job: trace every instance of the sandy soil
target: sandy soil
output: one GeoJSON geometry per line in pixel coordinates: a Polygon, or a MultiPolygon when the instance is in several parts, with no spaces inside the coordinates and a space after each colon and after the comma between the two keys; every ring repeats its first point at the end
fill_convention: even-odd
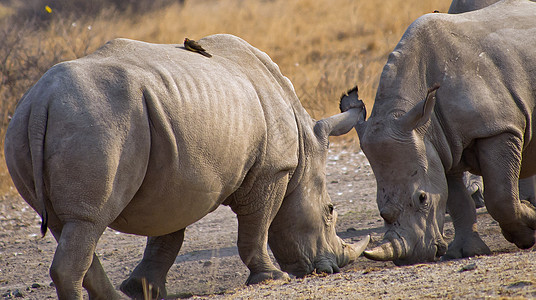
{"type": "MultiPolygon", "coordinates": [[[[187,228],[184,245],[168,275],[167,284],[168,292],[172,298],[200,298],[249,299],[259,298],[280,299],[396,299],[431,298],[536,298],[536,252],[532,250],[519,250],[503,238],[497,223],[481,208],[478,213],[479,230],[483,238],[493,251],[493,255],[459,260],[398,267],[389,262],[373,262],[362,257],[356,262],[342,269],[341,273],[332,275],[314,274],[302,279],[294,279],[289,283],[274,282],[250,287],[243,286],[249,272],[239,259],[236,246],[237,232],[237,221],[230,209],[224,206],[187,228]]],[[[21,297],[32,299],[57,298],[48,273],[56,243],[50,234],[41,239],[39,231],[40,221],[37,215],[19,196],[5,195],[0,198],[0,300],[21,297]]],[[[372,246],[380,240],[383,232],[383,223],[377,211],[375,200],[376,184],[371,170],[365,157],[353,143],[340,142],[331,146],[327,169],[329,192],[339,216],[337,227],[339,235],[348,241],[358,241],[368,234],[372,235],[372,246]]],[[[141,258],[145,243],[145,238],[107,230],[100,240],[97,252],[110,279],[116,287],[129,275],[141,258]]],[[[453,227],[448,218],[444,233],[449,242],[453,237],[453,227]]]]}

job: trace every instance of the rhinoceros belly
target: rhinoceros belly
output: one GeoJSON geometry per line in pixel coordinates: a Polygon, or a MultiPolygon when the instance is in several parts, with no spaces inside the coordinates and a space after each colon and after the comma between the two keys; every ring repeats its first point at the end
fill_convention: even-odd
{"type": "MultiPolygon", "coordinates": [[[[222,106],[203,114],[196,111],[199,108],[184,104],[173,111],[181,111],[180,117],[166,119],[159,124],[155,124],[156,117],[152,119],[154,131],[151,135],[151,152],[145,177],[141,186],[133,198],[110,227],[123,232],[150,236],[167,234],[182,229],[200,219],[213,210],[239,188],[251,167],[258,162],[260,149],[265,141],[265,126],[259,126],[252,115],[261,115],[259,107],[237,101],[231,108],[223,103],[211,103],[213,107],[222,106]]],[[[219,98],[211,101],[222,101],[219,98]]],[[[198,100],[208,102],[212,100],[198,100]]]]}
{"type": "Polygon", "coordinates": [[[167,234],[178,230],[184,228],[200,219],[215,209],[224,199],[226,194],[223,190],[211,192],[186,188],[177,188],[168,190],[166,193],[159,193],[155,191],[154,196],[150,195],[143,195],[151,197],[143,199],[136,197],[133,200],[109,227],[122,232],[148,236],[157,236],[167,234]]]}

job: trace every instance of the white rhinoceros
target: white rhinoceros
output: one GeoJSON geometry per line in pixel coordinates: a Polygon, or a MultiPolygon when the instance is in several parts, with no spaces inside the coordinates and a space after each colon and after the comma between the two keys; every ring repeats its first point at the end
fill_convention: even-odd
{"type": "Polygon", "coordinates": [[[453,0],[449,8],[448,13],[451,14],[456,14],[468,12],[476,10],[481,9],[497,2],[501,0],[453,0]]]}
{"type": "MultiPolygon", "coordinates": [[[[498,2],[500,0],[453,0],[449,8],[448,13],[455,14],[463,13],[481,9],[498,2]]],[[[475,202],[477,208],[484,206],[482,177],[465,172],[464,177],[465,183],[475,202]]],[[[520,199],[529,201],[534,205],[536,205],[536,176],[530,176],[532,177],[524,178],[519,180],[519,195],[520,199]]]]}
{"type": "Polygon", "coordinates": [[[499,224],[506,239],[521,248],[530,248],[535,244],[536,210],[529,202],[519,200],[518,179],[536,174],[536,143],[532,141],[535,128],[533,114],[536,104],[536,3],[524,0],[507,0],[483,9],[458,15],[444,14],[428,14],[415,21],[408,29],[390,56],[382,73],[372,113],[368,120],[356,126],[362,149],[369,160],[377,181],[377,204],[386,225],[385,243],[364,253],[369,258],[379,260],[391,260],[398,264],[408,264],[434,260],[438,257],[455,258],[490,253],[489,249],[477,234],[475,205],[463,183],[464,170],[483,176],[484,184],[484,197],[488,211],[499,224]],[[446,206],[455,226],[455,239],[448,247],[442,236],[446,206]]]}
{"type": "Polygon", "coordinates": [[[5,156],[10,173],[20,194],[43,218],[43,234],[49,227],[58,243],[50,271],[60,299],[82,299],[82,287],[87,288],[90,298],[111,299],[119,296],[106,276],[94,251],[99,238],[107,226],[123,232],[149,236],[143,260],[120,288],[130,297],[143,297],[140,281],[145,278],[165,297],[165,278],[182,244],[185,228],[223,204],[231,207],[238,217],[238,252],[250,271],[248,285],[270,279],[289,279],[287,272],[300,276],[316,271],[333,273],[360,255],[369,239],[351,247],[337,236],[335,230],[336,215],[325,186],[325,165],[329,136],[347,133],[357,123],[359,108],[315,122],[301,105],[290,82],[268,56],[241,39],[230,35],[213,35],[198,41],[213,57],[208,58],[177,45],[154,44],[124,39],[113,40],[89,56],[55,65],[22,97],[8,127],[5,143],[5,156]],[[267,251],[267,242],[270,247],[283,272],[273,265],[267,251]]]}

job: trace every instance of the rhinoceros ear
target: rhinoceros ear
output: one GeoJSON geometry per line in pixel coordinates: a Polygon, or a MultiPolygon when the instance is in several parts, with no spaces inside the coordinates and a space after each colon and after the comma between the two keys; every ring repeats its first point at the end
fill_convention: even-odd
{"type": "Polygon", "coordinates": [[[362,108],[362,117],[355,126],[355,128],[359,136],[364,132],[366,125],[366,120],[365,122],[366,114],[366,108],[362,100],[359,99],[358,92],[358,85],[349,90],[345,93],[341,95],[339,107],[341,112],[345,112],[352,108],[362,108]]]}
{"type": "Polygon", "coordinates": [[[315,123],[314,129],[315,133],[320,141],[327,144],[328,136],[338,136],[344,134],[348,132],[357,125],[365,121],[366,112],[364,103],[360,100],[361,106],[359,107],[353,107],[346,111],[342,113],[320,120],[315,123]]]}
{"type": "Polygon", "coordinates": [[[426,99],[425,99],[420,102],[413,108],[401,117],[399,119],[400,124],[404,130],[409,131],[413,130],[427,123],[430,118],[435,105],[436,99],[436,92],[440,85],[436,83],[428,90],[426,99]]]}

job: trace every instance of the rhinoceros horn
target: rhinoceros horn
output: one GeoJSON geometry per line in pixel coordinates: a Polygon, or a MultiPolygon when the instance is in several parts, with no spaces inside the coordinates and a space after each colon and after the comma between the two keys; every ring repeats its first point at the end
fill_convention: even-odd
{"type": "Polygon", "coordinates": [[[348,263],[352,262],[358,259],[358,258],[363,252],[367,246],[370,240],[370,235],[367,235],[364,239],[356,243],[349,244],[345,244],[343,240],[343,246],[345,249],[346,254],[349,260],[348,263]]]}
{"type": "Polygon", "coordinates": [[[407,245],[404,240],[398,238],[390,241],[385,241],[378,246],[370,250],[364,252],[364,256],[370,259],[380,261],[391,261],[404,258],[407,254],[409,249],[407,249],[407,245]]]}

